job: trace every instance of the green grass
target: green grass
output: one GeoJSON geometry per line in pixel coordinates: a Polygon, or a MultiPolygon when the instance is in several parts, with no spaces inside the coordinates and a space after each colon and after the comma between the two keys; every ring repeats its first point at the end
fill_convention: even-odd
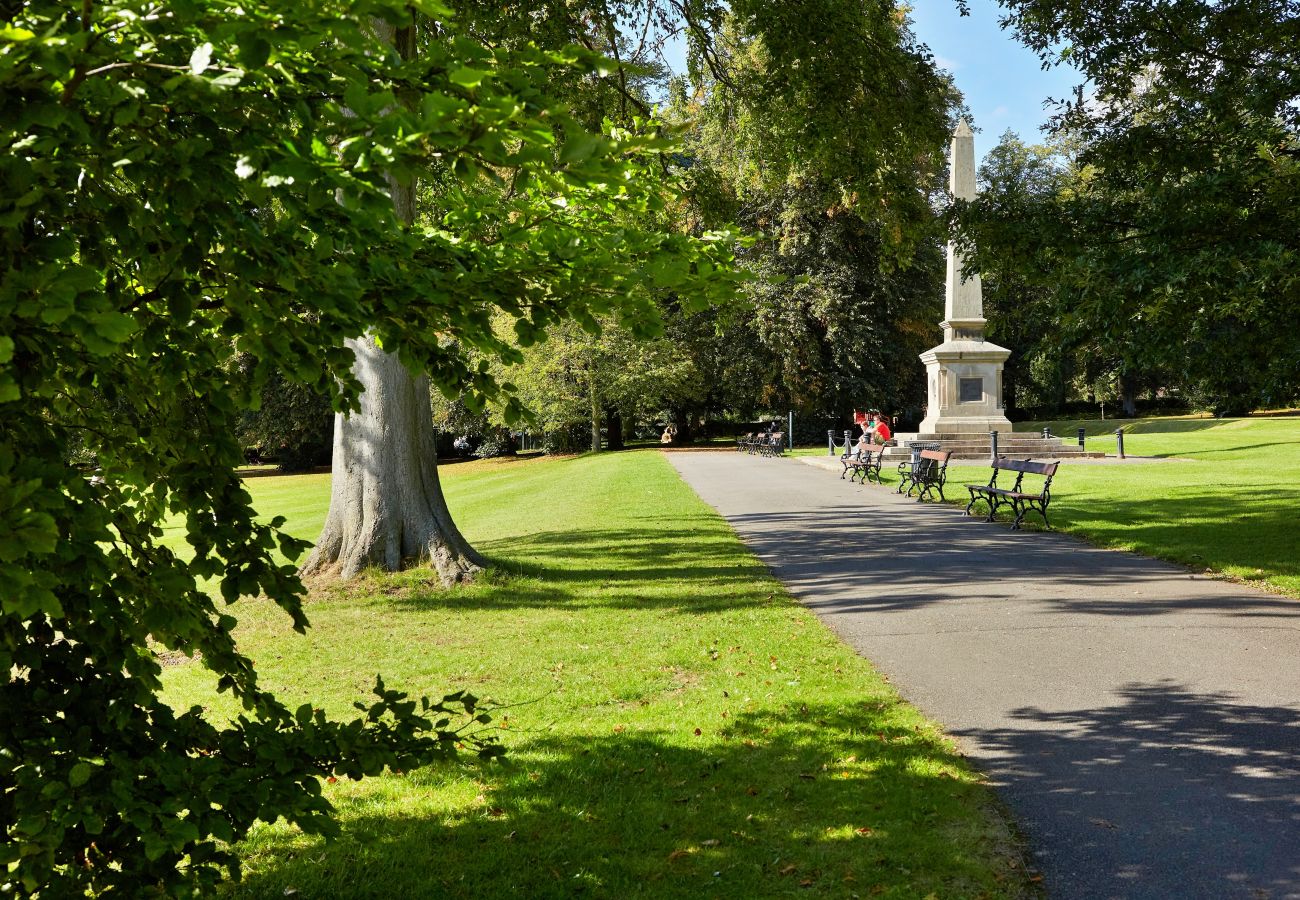
{"type": "MultiPolygon", "coordinates": [[[[1030,890],[1017,847],[989,789],[932,724],[899,700],[892,687],[785,593],[722,520],[685,486],[658,452],[449,466],[445,485],[453,511],[469,537],[498,563],[498,574],[466,587],[443,591],[418,573],[371,577],[354,586],[321,591],[307,605],[314,628],[299,638],[265,600],[237,603],[241,647],[255,659],[263,681],[294,705],[309,699],[339,715],[367,693],[377,671],[393,686],[433,695],[463,687],[506,705],[497,718],[510,756],[503,762],[467,761],[324,788],[338,807],[345,834],[333,844],[307,837],[281,823],[262,826],[245,842],[246,880],[229,891],[238,896],[281,897],[292,888],[301,896],[717,896],[1019,896],[1030,890]]],[[[327,504],[328,476],[249,479],[259,511],[287,515],[292,532],[314,537],[327,504]]],[[[228,714],[200,663],[190,662],[168,669],[169,698],[178,705],[201,703],[216,717],[228,714]]]]}
{"type": "MultiPolygon", "coordinates": [[[[1133,457],[1155,457],[1163,461],[1099,465],[1064,463],[1053,482],[1050,518],[1054,528],[1079,535],[1098,545],[1129,550],[1248,581],[1277,592],[1300,598],[1300,416],[1269,416],[1238,419],[1172,417],[1126,420],[1071,420],[1017,423],[1016,431],[1040,431],[1045,426],[1072,442],[1079,427],[1086,428],[1088,449],[1116,454],[1115,428],[1124,428],[1126,454],[1133,457]]],[[[956,463],[949,468],[947,496],[966,504],[965,483],[987,483],[990,468],[984,463],[956,463]]],[[[825,455],[823,449],[795,453],[802,455],[825,455]]],[[[885,480],[892,487],[897,477],[887,470],[885,480]]]]}
{"type": "MultiPolygon", "coordinates": [[[[1017,424],[1017,430],[1037,430],[1050,425],[1054,434],[1073,437],[1078,426],[1088,430],[1087,448],[1116,453],[1114,429],[1124,427],[1126,455],[1158,457],[1166,462],[1116,465],[1063,465],[1054,482],[1050,516],[1054,526],[1078,534],[1099,545],[1122,548],[1251,581],[1292,596],[1300,596],[1300,416],[1237,419],[1170,417],[1150,419],[1036,423],[1017,424]]],[[[954,483],[987,481],[987,466],[961,466],[949,477],[954,483]]]]}

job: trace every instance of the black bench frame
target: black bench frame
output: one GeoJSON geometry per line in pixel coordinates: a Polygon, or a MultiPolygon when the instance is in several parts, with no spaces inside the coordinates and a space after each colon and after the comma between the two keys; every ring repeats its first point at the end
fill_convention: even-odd
{"type": "Polygon", "coordinates": [[[738,441],[738,449],[744,449],[751,454],[756,453],[763,456],[775,457],[783,455],[785,448],[785,432],[760,433],[751,440],[744,442],[743,447],[738,441]]]}
{"type": "Polygon", "coordinates": [[[918,502],[930,497],[937,491],[941,500],[946,501],[943,489],[946,482],[946,470],[952,451],[922,450],[915,464],[910,461],[904,461],[898,465],[899,482],[897,493],[911,496],[914,491],[919,491],[917,498],[918,502]]]}
{"type": "Polygon", "coordinates": [[[883,447],[875,450],[869,447],[864,449],[856,449],[839,457],[843,467],[841,479],[852,470],[853,474],[847,479],[851,481],[859,480],[864,485],[868,479],[882,485],[881,470],[883,455],[883,447]]]}
{"type": "Polygon", "coordinates": [[[971,515],[975,504],[982,499],[990,506],[985,520],[992,523],[999,507],[1010,505],[1016,515],[1011,530],[1020,530],[1025,515],[1031,511],[1036,512],[1042,517],[1045,527],[1050,528],[1047,511],[1051,499],[1050,487],[1060,462],[1038,462],[1000,457],[991,462],[992,472],[988,485],[966,485],[970,495],[970,501],[966,508],[966,514],[971,515]],[[1041,476],[1045,480],[1037,493],[1024,490],[1023,480],[1026,474],[1041,476]],[[996,486],[999,471],[1013,471],[1017,473],[1014,485],[1009,489],[996,486]]]}

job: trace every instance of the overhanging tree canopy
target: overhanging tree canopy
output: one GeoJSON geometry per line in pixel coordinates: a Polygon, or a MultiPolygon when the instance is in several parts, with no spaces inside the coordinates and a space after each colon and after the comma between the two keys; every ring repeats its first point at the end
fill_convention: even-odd
{"type": "Polygon", "coordinates": [[[470,365],[464,348],[509,359],[518,351],[490,326],[495,313],[514,317],[514,337],[527,344],[556,320],[613,315],[640,333],[658,327],[645,285],[691,287],[702,304],[726,287],[717,273],[727,254],[703,239],[606,225],[666,201],[647,152],[661,147],[654,133],[595,136],[578,127],[541,89],[549,69],[601,65],[582,51],[490,51],[444,27],[422,56],[404,61],[365,27],[370,16],[406,24],[416,9],[441,17],[437,3],[316,0],[291,5],[212,0],[162,4],[133,0],[46,2],[23,3],[0,29],[0,514],[0,781],[1,877],[21,890],[139,888],[209,881],[234,858],[217,840],[235,840],[256,820],[282,816],[312,831],[330,827],[317,776],[366,774],[451,753],[475,701],[462,695],[421,707],[386,689],[354,724],[332,723],[307,706],[293,714],[262,688],[205,581],[226,601],[265,593],[304,629],[298,577],[276,554],[296,556],[303,545],[257,519],[234,471],[241,459],[234,425],[272,371],[314,386],[343,408],[357,399],[346,340],[367,332],[447,389],[499,394],[486,366],[470,365]],[[218,728],[196,708],[177,714],[159,700],[159,648],[196,654],[243,703],[245,716],[218,728]],[[453,176],[444,216],[424,227],[403,227],[394,212],[386,178],[411,179],[426,171],[453,176]],[[222,366],[236,350],[252,359],[252,378],[233,384],[222,366]],[[183,523],[187,551],[176,553],[160,540],[166,518],[183,523]],[[509,179],[505,192],[476,189],[482,179],[509,179]],[[94,461],[90,469],[69,464],[73,446],[94,461]]]}

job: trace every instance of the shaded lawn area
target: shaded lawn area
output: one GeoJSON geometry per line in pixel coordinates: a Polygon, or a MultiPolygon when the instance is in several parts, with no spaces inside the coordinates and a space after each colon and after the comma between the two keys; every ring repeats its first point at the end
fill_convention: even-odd
{"type": "MultiPolygon", "coordinates": [[[[1096,465],[1064,462],[1054,479],[1049,514],[1052,525],[1103,546],[1121,548],[1250,581],[1294,597],[1300,597],[1300,416],[1234,419],[1175,417],[1128,420],[1093,420],[1017,423],[1016,431],[1040,431],[1045,425],[1072,441],[1077,427],[1088,429],[1087,449],[1116,454],[1115,427],[1124,427],[1126,455],[1156,457],[1167,461],[1096,465]]],[[[963,461],[949,466],[947,496],[964,506],[969,496],[963,484],[988,482],[988,465],[963,461]]],[[[892,489],[898,477],[887,467],[885,479],[892,489]]],[[[1026,527],[1040,520],[1031,512],[1026,527]]],[[[1040,483],[1026,476],[1026,485],[1040,483]]],[[[1010,484],[1004,473],[999,483],[1010,484]]]]}
{"type": "MultiPolygon", "coordinates": [[[[496,720],[510,756],[501,763],[462,762],[323,788],[339,808],[344,837],[329,844],[278,824],[262,826],[245,844],[246,880],[229,892],[242,896],[435,896],[896,896],[1020,896],[1032,890],[1010,831],[989,790],[933,725],[902,703],[889,685],[783,591],[720,518],[684,485],[657,451],[590,457],[459,465],[444,473],[449,502],[468,537],[500,564],[497,573],[473,585],[443,591],[420,573],[373,577],[320,592],[309,601],[310,633],[300,638],[265,600],[237,603],[241,647],[255,659],[262,679],[292,705],[310,700],[341,716],[367,694],[377,671],[393,686],[429,695],[464,687],[506,705],[496,720]]],[[[292,532],[314,538],[328,500],[328,475],[251,479],[247,486],[263,513],[287,515],[292,532]]],[[[233,713],[198,662],[168,670],[169,698],[179,705],[204,704],[215,717],[233,713]]]]}

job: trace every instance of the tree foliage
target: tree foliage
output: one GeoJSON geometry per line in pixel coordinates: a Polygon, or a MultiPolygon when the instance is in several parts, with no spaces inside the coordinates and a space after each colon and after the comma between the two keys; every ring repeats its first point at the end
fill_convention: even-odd
{"type": "Polygon", "coordinates": [[[1145,367],[1162,369],[1221,411],[1247,411],[1257,403],[1286,402],[1300,388],[1300,352],[1288,332],[1300,302],[1299,266],[1300,132],[1300,32],[1294,27],[1299,8],[1293,0],[1182,0],[1173,4],[1115,0],[1084,4],[1071,0],[1003,0],[1007,24],[1049,64],[1063,58],[1079,68],[1093,88],[1063,104],[1055,126],[1078,144],[1079,182],[1049,203],[1008,203],[1009,197],[974,204],[963,221],[981,256],[972,261],[983,270],[1002,254],[1051,258],[1058,290],[1061,328],[1067,337],[1089,336],[1122,352],[1145,367]]]}
{"type": "Polygon", "coordinates": [[[0,481],[0,784],[0,882],[19,892],[164,889],[207,884],[235,860],[228,848],[255,820],[283,817],[313,832],[331,828],[318,777],[363,775],[445,756],[461,743],[492,754],[495,746],[465,732],[484,720],[468,694],[418,703],[382,686],[355,722],[334,722],[307,705],[293,712],[260,686],[252,661],[237,651],[228,603],[263,593],[282,608],[295,629],[307,628],[292,560],[304,546],[257,517],[234,471],[242,458],[235,427],[273,375],[311,386],[341,410],[356,400],[345,339],[370,332],[450,394],[501,395],[481,355],[512,359],[556,321],[614,316],[635,334],[660,328],[652,294],[689,285],[702,305],[726,290],[724,245],[625,224],[666,204],[656,157],[666,146],[650,128],[601,136],[585,130],[543,90],[552,71],[604,65],[584,50],[491,49],[455,33],[435,2],[316,0],[290,5],[204,0],[161,5],[140,0],[33,1],[18,5],[0,31],[0,481]],[[198,657],[245,709],[233,723],[209,723],[199,708],[173,712],[160,698],[162,650],[198,657]],[[386,178],[450,178],[441,215],[411,229],[396,221],[386,178]],[[419,58],[404,61],[365,27],[371,16],[408,23],[416,8],[443,19],[419,58]],[[236,351],[251,359],[249,379],[232,381],[227,367],[236,351]],[[167,519],[182,526],[183,551],[161,540],[167,519]],[[492,329],[496,313],[513,321],[509,340],[492,329]],[[93,471],[69,464],[76,447],[95,463],[93,471]]]}
{"type": "Polygon", "coordinates": [[[685,172],[697,228],[734,220],[759,237],[741,256],[750,274],[744,314],[714,318],[715,336],[697,335],[682,343],[694,351],[697,370],[718,373],[705,379],[708,394],[679,411],[686,422],[728,403],[743,416],[790,409],[819,418],[844,416],[851,409],[878,406],[898,412],[919,402],[924,383],[916,356],[934,341],[941,316],[942,275],[936,207],[944,165],[942,151],[957,97],[913,36],[901,11],[887,4],[811,3],[774,6],[738,5],[735,17],[722,19],[712,53],[696,70],[697,84],[676,86],[671,113],[690,126],[685,172]],[[824,28],[834,35],[823,48],[813,36],[824,28]]]}

